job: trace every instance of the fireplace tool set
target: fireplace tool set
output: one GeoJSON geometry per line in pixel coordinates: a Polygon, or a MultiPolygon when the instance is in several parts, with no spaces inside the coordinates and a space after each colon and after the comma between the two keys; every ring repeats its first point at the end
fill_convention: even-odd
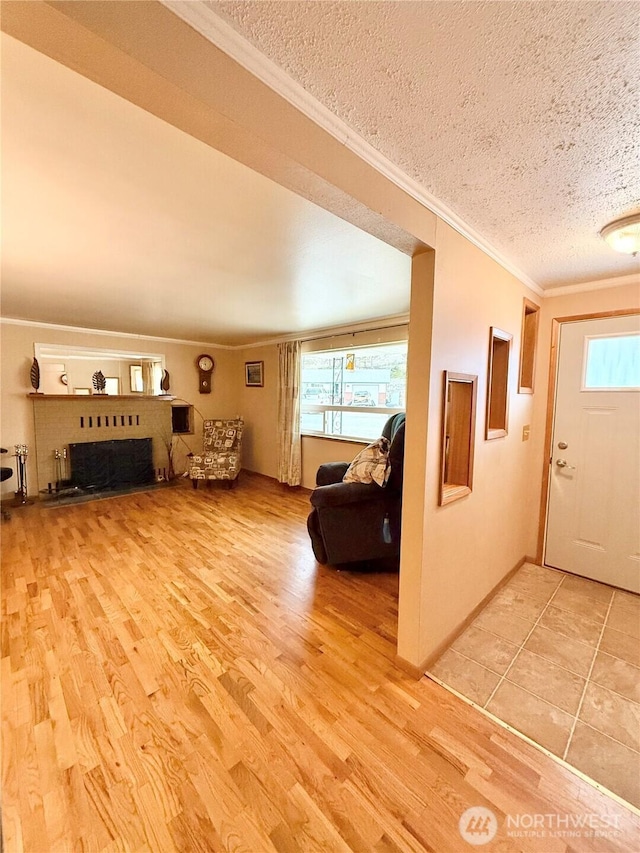
{"type": "Polygon", "coordinates": [[[67,478],[66,467],[67,469],[67,449],[65,448],[61,451],[57,449],[54,452],[56,467],[56,490],[59,491],[63,485],[64,482],[67,478]]]}
{"type": "Polygon", "coordinates": [[[33,502],[28,499],[27,490],[26,465],[29,450],[27,444],[17,444],[15,447],[15,456],[17,463],[17,470],[18,488],[15,493],[15,505],[23,505],[33,502]]]}
{"type": "Polygon", "coordinates": [[[80,493],[82,490],[77,487],[71,485],[71,481],[68,470],[68,452],[66,447],[61,450],[57,449],[54,450],[55,468],[55,474],[56,478],[55,487],[51,482],[48,485],[47,493],[59,496],[66,496],[80,493]]]}

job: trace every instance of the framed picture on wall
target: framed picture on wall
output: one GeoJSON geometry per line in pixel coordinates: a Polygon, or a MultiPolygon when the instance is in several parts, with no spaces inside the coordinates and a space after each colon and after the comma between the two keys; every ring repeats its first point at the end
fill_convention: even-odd
{"type": "Polygon", "coordinates": [[[251,387],[263,387],[264,383],[264,361],[257,361],[255,362],[245,362],[245,385],[251,387]]]}

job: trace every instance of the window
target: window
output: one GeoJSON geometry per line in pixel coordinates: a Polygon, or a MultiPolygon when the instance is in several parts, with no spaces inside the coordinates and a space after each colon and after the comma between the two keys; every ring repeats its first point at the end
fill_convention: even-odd
{"type": "Polygon", "coordinates": [[[301,373],[301,432],[310,435],[337,436],[370,441],[379,438],[388,416],[405,410],[407,342],[403,342],[338,350],[319,351],[303,354],[301,373]]]}
{"type": "Polygon", "coordinates": [[[640,333],[601,337],[587,337],[586,344],[585,372],[583,390],[625,390],[640,389],[640,333]]]}

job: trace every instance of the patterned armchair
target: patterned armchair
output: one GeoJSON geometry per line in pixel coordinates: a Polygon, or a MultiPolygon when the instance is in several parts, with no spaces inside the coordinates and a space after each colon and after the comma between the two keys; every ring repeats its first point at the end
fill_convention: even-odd
{"type": "Polygon", "coordinates": [[[203,451],[201,455],[191,455],[189,465],[189,474],[194,488],[198,487],[198,482],[202,480],[226,480],[230,488],[241,470],[241,449],[244,423],[241,418],[231,420],[204,420],[204,427],[203,451]]]}

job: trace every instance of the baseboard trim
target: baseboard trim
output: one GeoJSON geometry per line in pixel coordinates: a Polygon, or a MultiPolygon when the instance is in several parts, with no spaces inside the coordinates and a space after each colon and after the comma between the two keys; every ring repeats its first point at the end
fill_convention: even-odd
{"type": "Polygon", "coordinates": [[[416,666],[409,661],[396,654],[394,661],[397,668],[401,670],[413,678],[418,681],[425,675],[426,667],[428,662],[426,659],[423,664],[416,666]]]}
{"type": "Polygon", "coordinates": [[[428,657],[422,665],[422,674],[429,669],[451,644],[465,631],[480,612],[489,602],[511,579],[516,572],[527,562],[533,562],[527,556],[523,556],[518,562],[490,591],[473,609],[463,621],[453,630],[445,638],[428,657]]]}
{"type": "Polygon", "coordinates": [[[246,468],[242,468],[241,474],[243,472],[251,476],[268,480],[272,483],[279,485],[284,489],[291,490],[296,490],[310,494],[313,490],[306,487],[301,484],[297,486],[291,486],[279,482],[276,478],[258,471],[256,471],[246,468]]]}

